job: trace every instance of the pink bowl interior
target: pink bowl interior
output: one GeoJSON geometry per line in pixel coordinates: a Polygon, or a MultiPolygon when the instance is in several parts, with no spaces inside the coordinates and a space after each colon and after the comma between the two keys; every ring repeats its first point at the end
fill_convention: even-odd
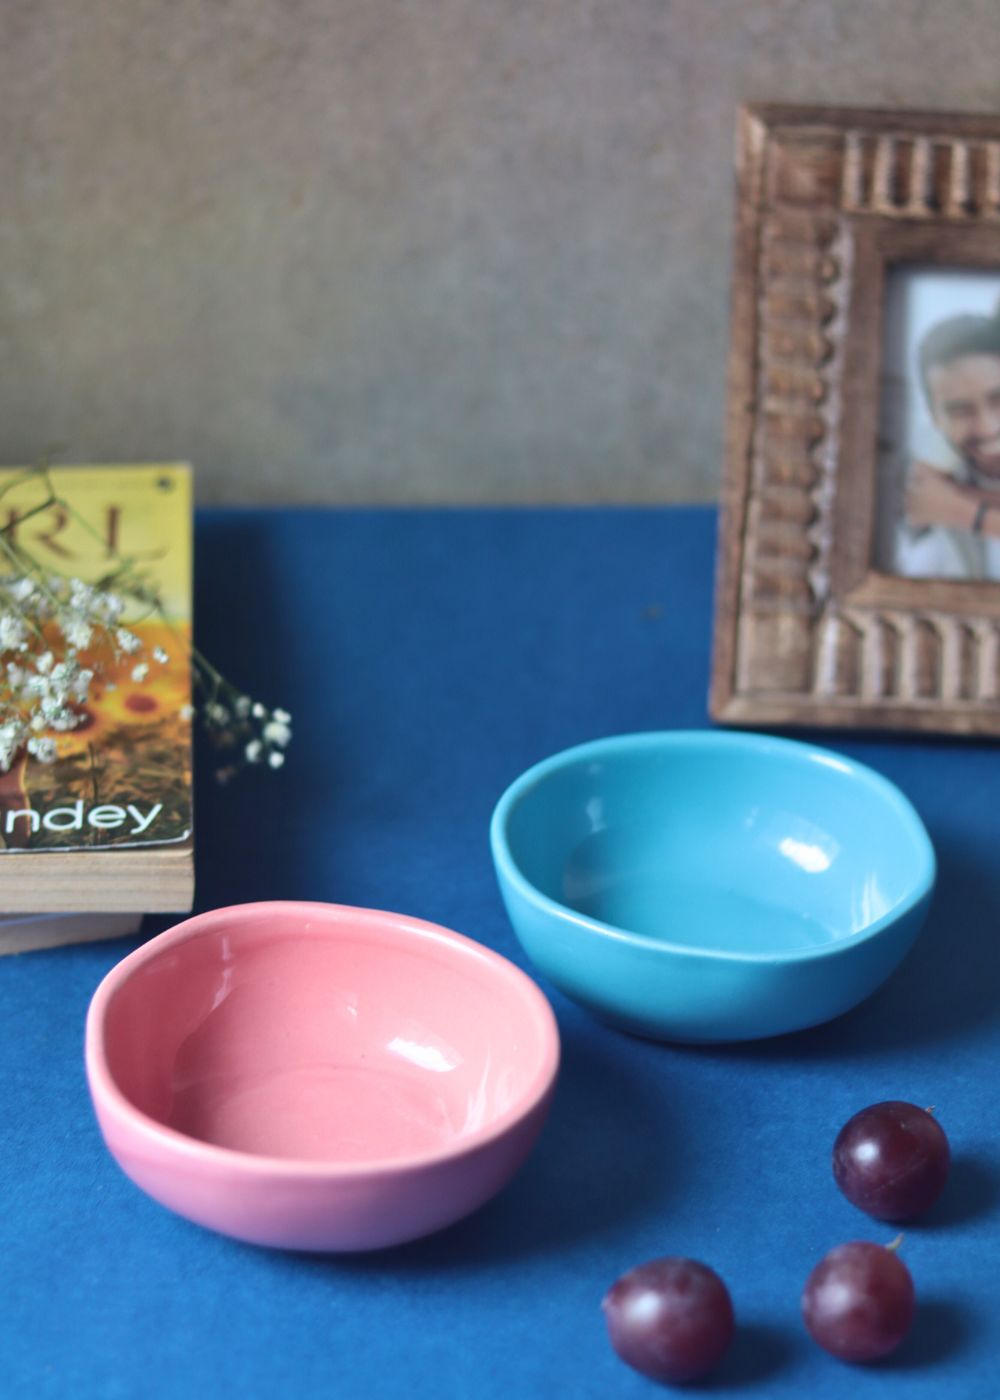
{"type": "Polygon", "coordinates": [[[159,1123],[202,1142],[267,1157],[368,1164],[448,1151],[504,1120],[538,1094],[554,1068],[554,1032],[542,995],[517,969],[465,939],[400,916],[322,906],[267,905],[227,911],[193,921],[193,930],[138,951],[132,969],[111,992],[103,1023],[103,1054],[112,1083],[131,1105],[159,1123]]]}

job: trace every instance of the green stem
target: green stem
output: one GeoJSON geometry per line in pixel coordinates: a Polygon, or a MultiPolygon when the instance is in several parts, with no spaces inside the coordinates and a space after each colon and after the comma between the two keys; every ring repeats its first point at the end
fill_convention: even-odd
{"type": "Polygon", "coordinates": [[[36,585],[54,608],[58,611],[62,605],[59,600],[52,592],[45,581],[43,572],[40,565],[29,555],[19,547],[12,544],[7,539],[4,531],[0,529],[0,549],[20,572],[30,574],[34,577],[36,585]],[[24,567],[27,561],[28,568],[24,567]]]}

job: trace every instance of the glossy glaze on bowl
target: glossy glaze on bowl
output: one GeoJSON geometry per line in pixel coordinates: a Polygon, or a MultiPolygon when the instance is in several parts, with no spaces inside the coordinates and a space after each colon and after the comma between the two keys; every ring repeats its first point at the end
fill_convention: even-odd
{"type": "Polygon", "coordinates": [[[538,967],[564,990],[612,1022],[649,1034],[686,1040],[751,1038],[813,1025],[854,1005],[888,975],[911,944],[925,913],[936,870],[932,848],[920,820],[898,789],[870,769],[814,746],[767,736],[696,731],[619,736],[564,752],[532,768],[510,786],[495,810],[490,838],[501,889],[516,932],[538,967]]]}
{"type": "Polygon", "coordinates": [[[405,916],[323,905],[274,903],[233,907],[193,918],[134,952],[111,972],[95,996],[88,1021],[87,1068],[95,1105],[108,1146],[129,1175],[159,1201],[201,1223],[255,1242],[309,1249],[359,1249],[399,1242],[456,1220],[500,1188],[529,1150],[545,1115],[558,1063],[558,1038],[550,1008],[534,984],[509,962],[458,934],[405,916]]]}

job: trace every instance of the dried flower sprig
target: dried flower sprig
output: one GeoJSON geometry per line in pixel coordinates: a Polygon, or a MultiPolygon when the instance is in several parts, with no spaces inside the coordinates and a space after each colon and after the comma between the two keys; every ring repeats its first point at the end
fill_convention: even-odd
{"type": "Polygon", "coordinates": [[[273,769],[281,768],[285,760],[285,751],[292,739],[291,714],[280,708],[270,709],[237,690],[204,657],[199,656],[195,665],[201,688],[209,696],[202,708],[203,719],[210,739],[233,757],[217,770],[218,781],[229,782],[245,765],[263,765],[273,769]]]}
{"type": "Polygon", "coordinates": [[[244,766],[261,764],[277,770],[282,764],[292,736],[290,715],[280,708],[270,709],[240,691],[170,625],[153,574],[134,557],[110,550],[108,573],[92,584],[42,565],[14,532],[33,516],[57,506],[107,549],[107,543],[70,503],[57,495],[45,464],[21,473],[0,489],[0,498],[27,479],[41,479],[46,498],[0,529],[0,771],[7,772],[22,754],[44,764],[53,762],[58,754],[56,735],[80,726],[95,677],[129,659],[131,681],[142,685],[156,667],[167,665],[169,653],[158,645],[149,650],[133,628],[155,616],[189,653],[195,704],[183,707],[181,718],[200,717],[214,745],[228,752],[217,777],[227,782],[244,766]]]}

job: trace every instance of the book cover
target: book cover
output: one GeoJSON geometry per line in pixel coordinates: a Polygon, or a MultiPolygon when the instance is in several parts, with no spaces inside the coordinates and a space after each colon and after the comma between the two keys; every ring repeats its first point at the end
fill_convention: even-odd
{"type": "MultiPolygon", "coordinates": [[[[56,746],[54,762],[35,762],[22,747],[0,780],[0,908],[3,904],[3,863],[19,853],[102,851],[190,843],[192,824],[191,771],[191,481],[187,465],[52,467],[43,475],[0,469],[0,531],[9,572],[0,578],[0,592],[17,577],[19,549],[57,576],[113,592],[125,564],[131,582],[141,578],[146,597],[138,602],[125,596],[125,609],[112,628],[96,629],[89,645],[74,651],[76,662],[94,673],[85,698],[72,706],[77,718],[73,728],[44,731],[56,746]]],[[[67,645],[52,622],[43,624],[56,661],[67,645]]],[[[2,655],[9,674],[18,667],[18,653],[7,648],[2,655]]]]}
{"type": "MultiPolygon", "coordinates": [[[[8,615],[25,553],[65,587],[67,578],[115,595],[116,582],[128,580],[132,594],[122,586],[123,612],[109,627],[96,627],[69,651],[74,663],[92,674],[85,698],[73,702],[74,726],[41,730],[51,762],[39,762],[21,742],[0,779],[0,910],[8,914],[93,909],[123,911],[181,910],[189,907],[192,888],[192,743],[190,739],[190,572],[193,564],[189,466],[171,463],[139,466],[57,466],[40,473],[0,469],[0,595],[6,590],[8,615]]],[[[32,683],[39,686],[39,650],[50,644],[50,672],[67,653],[66,630],[46,619],[29,650],[32,683]]],[[[8,698],[24,673],[17,646],[3,645],[8,698]]]]}

